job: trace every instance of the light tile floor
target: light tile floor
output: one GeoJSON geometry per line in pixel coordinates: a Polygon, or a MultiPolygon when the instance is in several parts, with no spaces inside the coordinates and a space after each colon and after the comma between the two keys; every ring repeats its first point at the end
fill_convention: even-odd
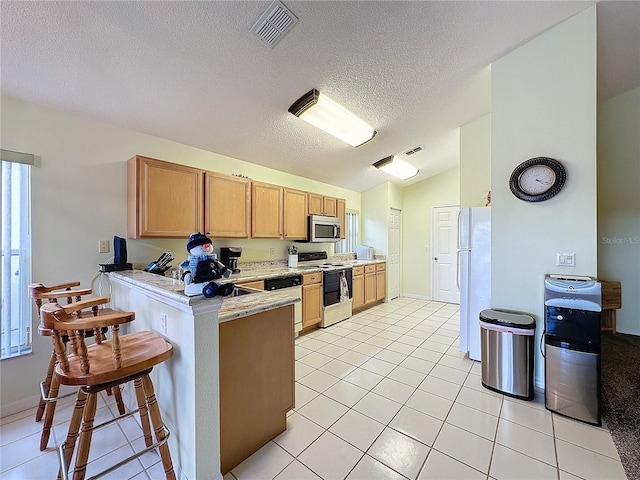
{"type": "MultiPolygon", "coordinates": [[[[403,298],[364,311],[337,325],[296,339],[296,409],[289,413],[287,430],[226,475],[225,480],[265,479],[270,480],[407,479],[622,479],[626,478],[609,431],[554,415],[544,408],[544,395],[538,392],[534,402],[521,401],[489,391],[481,385],[479,363],[465,358],[458,350],[458,306],[403,298]]],[[[73,403],[72,397],[59,403],[50,448],[43,452],[38,451],[41,424],[33,422],[34,409],[0,419],[0,477],[4,480],[33,480],[54,478],[58,465],[54,445],[64,438],[73,403]]],[[[88,474],[131,454],[132,448],[141,446],[141,430],[132,418],[102,430],[93,445],[88,474]]],[[[153,480],[165,478],[158,455],[152,452],[103,478],[153,480]]],[[[96,418],[111,419],[116,410],[112,398],[103,396],[96,418]]]]}

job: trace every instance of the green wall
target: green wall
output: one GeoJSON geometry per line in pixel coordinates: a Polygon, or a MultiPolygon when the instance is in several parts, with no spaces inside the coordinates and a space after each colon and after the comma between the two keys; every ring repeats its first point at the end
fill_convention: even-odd
{"type": "MultiPolygon", "coordinates": [[[[554,273],[595,276],[597,272],[596,183],[596,10],[594,6],[560,24],[495,62],[492,67],[491,116],[492,252],[491,290],[492,307],[518,310],[530,313],[537,319],[538,338],[544,328],[544,275],[554,273]],[[552,199],[538,203],[523,202],[511,194],[508,184],[511,173],[516,166],[530,157],[546,156],[561,160],[568,172],[568,178],[564,189],[552,199]],[[556,253],[575,252],[576,267],[556,267],[556,253]]],[[[544,360],[536,348],[536,385],[544,386],[544,360]]]]}
{"type": "Polygon", "coordinates": [[[487,114],[460,127],[460,207],[472,207],[485,206],[488,193],[491,189],[491,130],[490,115],[487,114]]]}
{"type": "Polygon", "coordinates": [[[640,87],[598,105],[598,278],[621,281],[622,290],[622,308],[617,311],[617,328],[620,332],[640,335],[640,253],[640,87]]]}
{"type": "Polygon", "coordinates": [[[430,283],[431,267],[431,210],[433,206],[458,205],[460,192],[459,168],[457,167],[423,181],[404,188],[402,215],[402,294],[426,299],[430,298],[431,287],[430,283]]]}

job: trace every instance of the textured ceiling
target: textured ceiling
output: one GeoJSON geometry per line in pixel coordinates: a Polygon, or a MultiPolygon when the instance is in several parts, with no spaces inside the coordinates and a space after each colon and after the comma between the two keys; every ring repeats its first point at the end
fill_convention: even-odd
{"type": "MultiPolygon", "coordinates": [[[[370,165],[377,160],[421,145],[425,149],[409,158],[421,172],[404,186],[451,168],[458,163],[458,127],[489,112],[490,72],[488,65],[528,40],[591,5],[593,1],[434,2],[428,1],[283,1],[300,21],[272,50],[248,32],[271,1],[147,2],[17,2],[2,0],[1,77],[2,93],[305,177],[359,191],[393,179],[370,165]],[[313,87],[319,89],[377,128],[378,136],[358,149],[348,146],[287,113],[288,106],[313,87]]],[[[600,2],[599,7],[599,96],[604,99],[640,85],[640,2],[600,2]]]]}

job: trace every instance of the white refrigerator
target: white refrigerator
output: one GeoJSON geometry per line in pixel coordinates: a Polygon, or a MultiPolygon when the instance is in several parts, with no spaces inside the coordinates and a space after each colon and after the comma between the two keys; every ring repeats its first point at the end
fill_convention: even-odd
{"type": "Polygon", "coordinates": [[[474,360],[480,360],[481,356],[480,347],[480,337],[479,314],[482,310],[491,308],[491,207],[476,207],[474,208],[461,208],[459,217],[458,234],[458,283],[460,291],[460,352],[468,352],[470,358],[474,360]]]}

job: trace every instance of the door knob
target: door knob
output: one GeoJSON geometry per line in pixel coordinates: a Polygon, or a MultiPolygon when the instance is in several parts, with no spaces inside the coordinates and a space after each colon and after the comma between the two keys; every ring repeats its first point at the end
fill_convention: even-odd
{"type": "Polygon", "coordinates": [[[438,257],[434,257],[434,260],[437,261],[438,261],[438,257]]]}

